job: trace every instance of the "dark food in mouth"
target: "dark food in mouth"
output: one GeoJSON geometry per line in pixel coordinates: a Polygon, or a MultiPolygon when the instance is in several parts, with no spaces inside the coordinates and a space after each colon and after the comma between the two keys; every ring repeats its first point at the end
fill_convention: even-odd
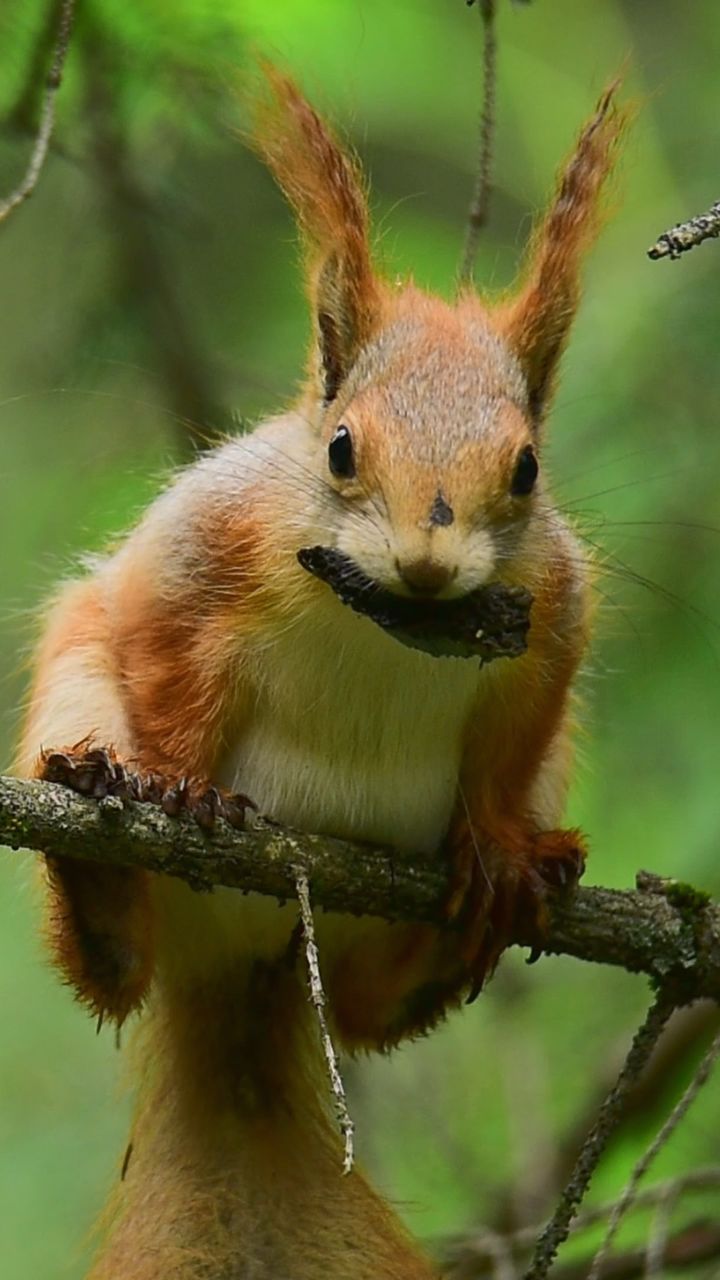
{"type": "Polygon", "coordinates": [[[315,546],[298,550],[297,559],[306,570],[331,587],[340,600],[357,612],[369,618],[403,644],[438,657],[479,658],[482,665],[500,657],[518,657],[526,651],[533,596],[527,589],[494,582],[456,599],[416,599],[398,595],[384,588],[365,574],[349,556],[333,548],[315,546]]]}

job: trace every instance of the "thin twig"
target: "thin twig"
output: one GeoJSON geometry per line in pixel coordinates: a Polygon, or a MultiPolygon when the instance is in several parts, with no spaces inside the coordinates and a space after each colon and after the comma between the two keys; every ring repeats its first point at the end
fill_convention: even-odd
{"type": "Polygon", "coordinates": [[[486,1237],[484,1242],[487,1255],[492,1260],[493,1270],[493,1280],[517,1280],[517,1270],[513,1260],[511,1243],[502,1235],[490,1232],[486,1237]]]}
{"type": "MultiPolygon", "coordinates": [[[[694,1276],[698,1276],[698,1264],[717,1261],[720,1256],[720,1227],[712,1221],[701,1220],[690,1224],[673,1233],[667,1240],[663,1280],[669,1280],[669,1275],[691,1268],[694,1276]]],[[[443,1273],[447,1280],[500,1280],[496,1267],[495,1256],[489,1251],[452,1262],[443,1273]]],[[[607,1280],[647,1280],[646,1263],[646,1252],[641,1246],[611,1255],[607,1280]]],[[[558,1264],[553,1268],[552,1280],[587,1280],[592,1258],[581,1255],[568,1262],[558,1264]]],[[[711,1274],[715,1278],[718,1273],[714,1269],[711,1274]]]]}
{"type": "MultiPolygon", "coordinates": [[[[672,1095],[673,1082],[690,1059],[692,1067],[720,1028],[720,1008],[715,1001],[705,1001],[680,1009],[660,1041],[650,1064],[627,1099],[620,1124],[613,1134],[613,1142],[617,1140],[628,1124],[636,1124],[640,1120],[653,1120],[664,1113],[672,1095]]],[[[583,1104],[579,1112],[558,1144],[557,1173],[559,1185],[567,1180],[583,1141],[602,1101],[617,1076],[624,1054],[624,1047],[613,1043],[583,1104]]]]}
{"type": "Polygon", "coordinates": [[[478,164],[474,190],[468,216],[465,240],[459,273],[459,283],[466,286],[472,283],[480,232],[487,220],[492,187],[492,161],[495,114],[497,71],[497,42],[495,26],[496,0],[480,0],[479,9],[483,26],[483,98],[480,123],[478,164]]]}
{"type": "MultiPolygon", "coordinates": [[[[653,1208],[670,1199],[677,1201],[685,1194],[720,1188],[720,1164],[697,1168],[685,1174],[667,1178],[639,1192],[629,1208],[634,1211],[653,1208]]],[[[617,1200],[610,1200],[584,1210],[575,1217],[570,1227],[570,1233],[573,1237],[609,1219],[615,1208],[617,1200]]],[[[539,1224],[520,1228],[502,1237],[510,1243],[514,1250],[521,1250],[533,1244],[542,1228],[539,1224]]],[[[500,1233],[482,1228],[479,1232],[455,1241],[455,1245],[485,1250],[486,1236],[495,1237],[500,1233]]]]}
{"type": "Polygon", "coordinates": [[[227,418],[217,400],[214,371],[202,352],[195,321],[184,306],[158,230],[160,220],[145,192],[127,135],[118,118],[118,99],[111,89],[118,76],[117,53],[110,29],[95,9],[87,11],[79,41],[80,65],[87,93],[87,116],[99,182],[114,233],[112,240],[119,271],[135,307],[152,356],[153,366],[163,383],[181,458],[191,459],[199,451],[219,443],[227,418]]]}
{"type": "Polygon", "coordinates": [[[610,1136],[617,1124],[627,1095],[648,1061],[663,1030],[673,1011],[674,1001],[661,990],[650,1009],[643,1023],[636,1033],[622,1069],[614,1086],[605,1100],[579,1154],[573,1173],[561,1197],[555,1213],[538,1239],[531,1263],[523,1280],[544,1280],[555,1257],[559,1246],[569,1235],[570,1227],[589,1185],[610,1136]]]}
{"type": "Polygon", "coordinates": [[[609,1251],[625,1212],[636,1197],[638,1184],[651,1164],[673,1134],[695,1100],[699,1092],[710,1076],[720,1053],[720,1035],[713,1040],[694,1077],[653,1141],[635,1166],[625,1189],[613,1211],[605,1237],[595,1257],[588,1280],[599,1280],[609,1251]]]}
{"type": "Polygon", "coordinates": [[[45,96],[35,143],[25,175],[18,186],[0,205],[0,222],[4,221],[14,209],[31,196],[37,184],[47,156],[55,121],[56,99],[61,85],[64,66],[70,43],[76,0],[64,0],[61,11],[51,68],[47,78],[45,96]]]}
{"type": "MultiPolygon", "coordinates": [[[[701,1274],[717,1277],[717,1271],[698,1273],[698,1265],[707,1262],[716,1263],[720,1253],[720,1228],[713,1221],[702,1221],[688,1225],[668,1238],[663,1280],[669,1280],[670,1273],[675,1274],[680,1271],[693,1269],[691,1274],[696,1277],[701,1274]]],[[[643,1280],[645,1265],[645,1250],[641,1247],[617,1253],[610,1259],[607,1280],[643,1280]]],[[[588,1280],[590,1259],[585,1257],[557,1266],[553,1271],[553,1280],[588,1280]]]]}
{"type": "MultiPolygon", "coordinates": [[[[646,1245],[644,1280],[662,1280],[663,1273],[670,1234],[670,1225],[673,1211],[677,1202],[677,1194],[674,1188],[670,1188],[658,1201],[646,1245]]],[[[637,1198],[629,1208],[637,1204],[637,1198]]]]}
{"type": "MultiPolygon", "coordinates": [[[[492,1257],[494,1263],[501,1243],[512,1259],[523,1255],[535,1244],[542,1227],[534,1224],[503,1233],[482,1226],[474,1232],[446,1240],[440,1252],[451,1275],[473,1273],[473,1263],[492,1257]]],[[[684,1195],[720,1189],[720,1164],[697,1168],[686,1174],[670,1177],[638,1192],[627,1211],[634,1212],[678,1204],[684,1195]]],[[[602,1223],[607,1223],[616,1207],[617,1198],[586,1209],[579,1213],[570,1225],[570,1235],[574,1238],[602,1223]]],[[[645,1264],[650,1250],[648,1246],[645,1264]]]]}
{"type": "Polygon", "coordinates": [[[685,222],[674,226],[659,236],[658,240],[647,252],[649,258],[656,260],[667,257],[674,261],[684,253],[708,239],[720,237],[720,201],[714,203],[708,211],[692,218],[685,222]]]}
{"type": "Polygon", "coordinates": [[[304,871],[296,869],[296,886],[304,937],[310,999],[316,1013],[337,1119],[344,1143],[343,1175],[348,1175],[352,1171],[354,1160],[354,1125],[348,1110],[346,1095],[335,1048],[329,1030],[325,1010],[326,998],[321,978],[308,880],[304,871]]]}

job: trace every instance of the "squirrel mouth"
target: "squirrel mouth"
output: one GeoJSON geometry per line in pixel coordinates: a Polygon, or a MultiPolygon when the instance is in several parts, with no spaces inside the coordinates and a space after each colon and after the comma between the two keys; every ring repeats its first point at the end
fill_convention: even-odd
{"type": "Polygon", "coordinates": [[[459,598],[446,600],[409,598],[397,595],[366,575],[350,557],[334,548],[315,546],[298,550],[297,558],[302,567],[329,586],[341,601],[356,612],[367,617],[402,644],[437,657],[479,658],[481,665],[502,657],[519,657],[526,651],[533,597],[527,589],[494,583],[479,588],[459,598]]]}

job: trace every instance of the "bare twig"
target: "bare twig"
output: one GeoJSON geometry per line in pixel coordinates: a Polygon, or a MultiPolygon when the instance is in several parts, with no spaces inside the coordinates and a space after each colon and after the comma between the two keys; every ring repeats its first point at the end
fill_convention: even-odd
{"type": "Polygon", "coordinates": [[[47,79],[44,100],[36,139],[24,177],[14,191],[0,203],[0,222],[4,221],[14,209],[31,196],[37,184],[46,159],[55,122],[56,98],[61,85],[64,66],[70,43],[76,0],[63,0],[51,67],[47,79]]]}
{"type": "MultiPolygon", "coordinates": [[[[694,1276],[700,1263],[716,1261],[720,1256],[720,1227],[715,1223],[701,1220],[684,1227],[671,1235],[667,1242],[662,1280],[669,1280],[669,1275],[692,1267],[694,1276]]],[[[495,1254],[487,1249],[456,1262],[451,1262],[449,1270],[443,1273],[447,1280],[505,1280],[498,1271],[495,1254]]],[[[612,1255],[605,1280],[646,1280],[646,1254],[642,1246],[612,1255]]],[[[587,1280],[592,1258],[582,1256],[571,1261],[556,1265],[552,1272],[552,1280],[587,1280]]]]}
{"type": "Polygon", "coordinates": [[[684,253],[708,239],[720,237],[720,201],[713,204],[707,212],[696,216],[683,223],[674,226],[659,236],[658,241],[646,252],[651,259],[656,260],[667,257],[674,261],[684,253]]]}
{"type": "Polygon", "coordinates": [[[610,1135],[616,1126],[627,1094],[649,1060],[656,1044],[673,1011],[674,1001],[661,991],[636,1034],[616,1083],[603,1104],[593,1127],[590,1131],[577,1160],[573,1173],[561,1197],[555,1213],[538,1239],[532,1261],[523,1280],[544,1280],[557,1253],[558,1247],[569,1235],[570,1225],[589,1186],[610,1135]]]}
{"type": "MultiPolygon", "coordinates": [[[[658,1200],[648,1238],[645,1255],[644,1280],[662,1280],[662,1276],[670,1237],[670,1226],[672,1214],[677,1202],[677,1192],[672,1188],[658,1200]]],[[[637,1195],[634,1203],[637,1204],[637,1195]]]]}
{"type": "Polygon", "coordinates": [[[651,1144],[635,1166],[627,1185],[611,1216],[606,1235],[595,1257],[588,1280],[600,1280],[608,1253],[623,1217],[628,1208],[636,1197],[638,1184],[651,1164],[673,1134],[695,1100],[700,1090],[707,1081],[720,1054],[720,1034],[713,1041],[693,1079],[651,1144]]]}
{"type": "Polygon", "coordinates": [[[295,879],[304,939],[310,998],[316,1014],[333,1097],[336,1115],[344,1143],[343,1175],[349,1174],[353,1168],[354,1158],[354,1125],[348,1109],[346,1095],[335,1048],[330,1034],[325,1011],[326,999],[321,977],[308,880],[304,871],[298,867],[295,879]]]}
{"type": "MultiPolygon", "coordinates": [[[[717,1223],[700,1221],[689,1225],[671,1236],[667,1243],[663,1280],[669,1280],[669,1274],[693,1268],[692,1274],[698,1276],[697,1266],[705,1262],[715,1262],[720,1256],[720,1228],[717,1223]]],[[[605,1280],[643,1280],[645,1272],[645,1250],[641,1247],[616,1254],[610,1260],[605,1280]]],[[[587,1280],[590,1262],[587,1257],[560,1265],[553,1270],[553,1280],[587,1280]]]]}
{"type": "Polygon", "coordinates": [[[480,122],[479,149],[475,185],[468,216],[465,240],[459,273],[459,283],[466,286],[472,283],[480,232],[487,220],[492,184],[492,158],[495,112],[497,72],[497,42],[495,26],[496,0],[480,0],[479,9],[483,26],[483,99],[480,122]]]}
{"type": "MultiPolygon", "coordinates": [[[[475,1231],[444,1242],[442,1257],[454,1280],[480,1273],[480,1265],[488,1258],[493,1258],[493,1266],[500,1251],[512,1260],[523,1256],[535,1243],[542,1228],[538,1225],[531,1225],[506,1233],[489,1230],[484,1226],[475,1231]]],[[[693,1170],[686,1174],[670,1177],[640,1191],[628,1207],[629,1213],[677,1203],[686,1195],[720,1189],[720,1165],[710,1165],[693,1170]]],[[[617,1200],[611,1200],[581,1211],[570,1225],[570,1236],[577,1237],[585,1231],[609,1220],[617,1204],[617,1200]]],[[[552,1273],[552,1280],[560,1279],[561,1269],[555,1266],[552,1273]]],[[[592,1264],[589,1259],[586,1263],[586,1274],[592,1264]]],[[[642,1267],[638,1267],[637,1275],[641,1274],[642,1267]]],[[[641,1265],[647,1266],[647,1257],[641,1265]]]]}
{"type": "MultiPolygon", "coordinates": [[[[613,1134],[613,1140],[617,1139],[627,1125],[643,1119],[651,1119],[665,1107],[669,1091],[678,1073],[694,1065],[693,1059],[699,1060],[705,1048],[720,1028],[720,1009],[715,1001],[701,1001],[678,1011],[662,1037],[647,1069],[627,1098],[620,1124],[613,1134]]],[[[598,1073],[598,1078],[592,1085],[589,1096],[558,1145],[557,1168],[560,1181],[566,1180],[598,1108],[617,1075],[624,1055],[624,1047],[613,1043],[598,1073]]]]}
{"type": "Polygon", "coordinates": [[[86,13],[79,46],[87,93],[87,111],[97,175],[113,228],[113,242],[122,279],[126,282],[127,296],[133,300],[153,356],[153,366],[164,384],[180,455],[187,459],[221,439],[228,418],[217,403],[214,372],[202,353],[197,334],[178,293],[177,283],[158,234],[158,217],[144,191],[125,132],[118,122],[118,102],[111,88],[118,75],[115,47],[96,9],[86,13]]]}

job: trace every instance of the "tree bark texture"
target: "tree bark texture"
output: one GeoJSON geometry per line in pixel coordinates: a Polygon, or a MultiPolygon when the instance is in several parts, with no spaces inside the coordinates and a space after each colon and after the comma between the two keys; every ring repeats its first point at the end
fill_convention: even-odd
{"type": "MultiPolygon", "coordinates": [[[[219,819],[213,833],[204,833],[187,814],[171,819],[156,806],[112,799],[89,800],[55,784],[0,777],[0,841],[13,849],[29,848],[54,855],[143,867],[153,872],[180,877],[200,892],[221,885],[270,895],[282,900],[295,898],[298,869],[307,874],[314,907],[397,920],[441,922],[446,883],[444,869],[437,860],[286,829],[251,814],[245,831],[236,831],[219,819]]],[[[702,997],[720,1000],[720,908],[691,886],[641,873],[634,891],[582,886],[569,895],[553,895],[549,902],[549,925],[541,950],[646,974],[657,986],[671,987],[678,1004],[702,997]]],[[[531,944],[533,939],[518,937],[518,944],[531,944]]]]}

